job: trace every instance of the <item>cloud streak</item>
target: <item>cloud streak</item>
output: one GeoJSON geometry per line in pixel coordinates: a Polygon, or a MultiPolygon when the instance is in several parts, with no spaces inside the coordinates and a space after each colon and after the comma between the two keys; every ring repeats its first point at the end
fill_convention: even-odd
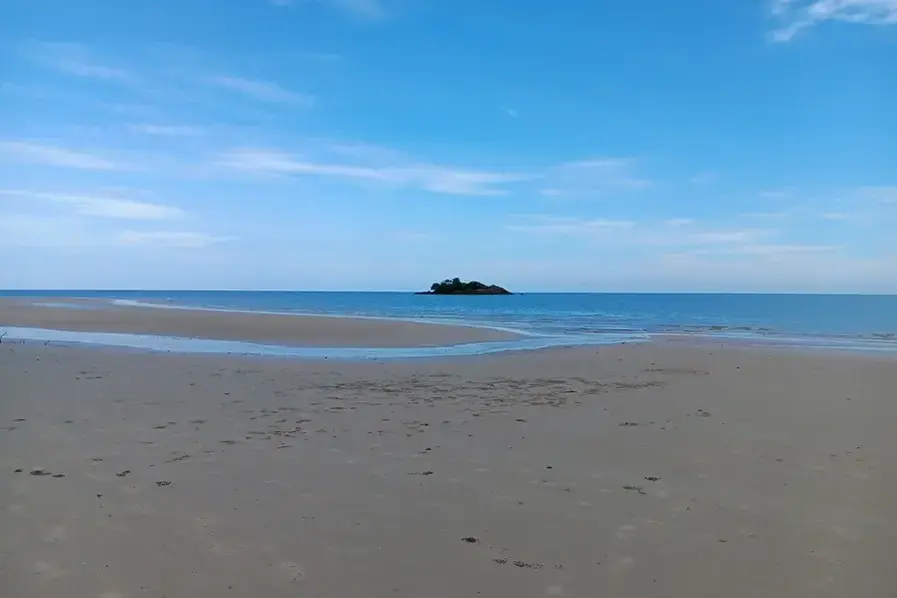
{"type": "Polygon", "coordinates": [[[73,43],[43,42],[33,42],[26,47],[26,52],[37,62],[66,74],[78,77],[125,82],[130,82],[134,80],[134,76],[129,72],[123,69],[106,65],[99,62],[93,57],[87,47],[81,44],[73,43]]]}
{"type": "Polygon", "coordinates": [[[859,198],[866,199],[882,203],[897,204],[897,186],[866,186],[858,189],[856,193],[859,198]]]}
{"type": "Polygon", "coordinates": [[[39,192],[23,190],[0,190],[0,196],[14,197],[70,205],[78,215],[91,217],[132,220],[165,220],[181,218],[187,215],[179,208],[170,206],[113,197],[90,195],[39,192]]]}
{"type": "Polygon", "coordinates": [[[610,232],[623,232],[630,231],[636,227],[636,223],[632,221],[603,219],[585,219],[570,217],[539,215],[523,215],[518,217],[522,222],[506,225],[506,230],[521,232],[527,232],[552,235],[561,234],[589,235],[610,232]]]}
{"type": "Polygon", "coordinates": [[[439,194],[481,196],[503,195],[508,192],[504,185],[532,178],[525,174],[468,170],[445,166],[403,160],[387,150],[377,151],[369,149],[353,152],[359,154],[354,162],[336,162],[311,159],[276,150],[260,149],[238,149],[223,156],[220,162],[223,166],[240,171],[261,174],[328,177],[363,183],[381,184],[388,187],[417,189],[439,194]],[[357,159],[365,157],[380,157],[375,163],[357,159]]]}
{"type": "Polygon", "coordinates": [[[202,248],[233,240],[233,237],[222,237],[194,231],[137,231],[130,230],[119,232],[115,237],[118,244],[135,246],[142,245],[176,248],[202,248]]]}
{"type": "Polygon", "coordinates": [[[770,38],[777,42],[787,42],[800,32],[804,30],[827,21],[833,21],[857,24],[882,26],[897,24],[897,0],[773,0],[772,15],[784,25],[770,32],[770,38]]]}
{"type": "Polygon", "coordinates": [[[690,246],[694,247],[709,246],[717,247],[730,246],[746,246],[776,235],[777,231],[766,229],[746,228],[706,229],[697,226],[694,220],[686,218],[679,218],[658,222],[638,222],[627,220],[594,219],[533,214],[517,216],[512,223],[506,225],[505,229],[512,232],[533,233],[544,235],[574,235],[601,240],[612,240],[616,243],[632,245],[653,246],[690,246]]]}
{"type": "Polygon", "coordinates": [[[314,96],[307,94],[290,91],[273,82],[262,81],[233,76],[220,75],[212,77],[207,81],[211,84],[237,92],[257,100],[266,102],[290,104],[307,107],[313,106],[315,100],[314,96]]]}
{"type": "Polygon", "coordinates": [[[651,186],[652,182],[634,174],[635,161],[627,158],[594,158],[563,163],[544,173],[547,185],[542,194],[558,197],[599,195],[610,190],[641,190],[651,186]]]}
{"type": "Polygon", "coordinates": [[[122,166],[103,157],[81,151],[23,140],[10,140],[8,141],[0,141],[0,155],[4,155],[17,162],[86,170],[119,170],[122,166]]]}
{"type": "Polygon", "coordinates": [[[194,137],[203,135],[204,131],[197,127],[181,125],[162,125],[147,123],[128,124],[129,129],[134,132],[152,136],[173,137],[194,137]]]}

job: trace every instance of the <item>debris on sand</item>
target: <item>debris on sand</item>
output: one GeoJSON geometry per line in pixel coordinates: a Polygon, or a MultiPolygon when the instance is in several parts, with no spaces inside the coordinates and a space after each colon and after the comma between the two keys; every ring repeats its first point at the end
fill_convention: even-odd
{"type": "Polygon", "coordinates": [[[476,537],[470,536],[462,538],[462,541],[466,543],[476,543],[479,541],[476,537]]]}
{"type": "Polygon", "coordinates": [[[33,476],[48,476],[52,474],[41,468],[35,468],[28,473],[33,476]]]}
{"type": "Polygon", "coordinates": [[[169,486],[173,483],[172,482],[167,480],[163,480],[161,481],[157,481],[156,484],[159,487],[164,487],[169,486]]]}
{"type": "Polygon", "coordinates": [[[647,494],[641,486],[625,485],[627,486],[623,486],[623,489],[628,491],[632,491],[636,492],[641,495],[645,495],[647,494]]]}
{"type": "Polygon", "coordinates": [[[127,469],[115,474],[118,477],[125,477],[131,473],[131,470],[127,469]]]}

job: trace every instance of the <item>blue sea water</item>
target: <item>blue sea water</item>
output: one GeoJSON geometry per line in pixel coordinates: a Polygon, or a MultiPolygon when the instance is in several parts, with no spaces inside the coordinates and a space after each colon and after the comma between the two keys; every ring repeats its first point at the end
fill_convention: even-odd
{"type": "MultiPolygon", "coordinates": [[[[97,298],[175,307],[271,312],[309,315],[354,316],[468,324],[520,331],[528,336],[524,341],[448,350],[458,354],[543,346],[615,342],[675,334],[750,342],[848,349],[897,351],[897,296],[839,295],[685,294],[522,294],[507,296],[432,296],[407,293],[318,292],[160,291],[0,291],[0,296],[42,297],[51,301],[66,297],[97,298]]],[[[411,356],[405,350],[396,356],[411,356]]]]}

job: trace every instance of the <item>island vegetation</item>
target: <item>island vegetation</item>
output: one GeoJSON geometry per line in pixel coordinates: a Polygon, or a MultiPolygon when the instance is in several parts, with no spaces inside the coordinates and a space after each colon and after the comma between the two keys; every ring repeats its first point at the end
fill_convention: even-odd
{"type": "Polygon", "coordinates": [[[513,294],[505,288],[495,285],[487,285],[478,281],[464,282],[457,278],[437,282],[432,284],[429,291],[420,292],[419,294],[452,295],[508,295],[513,294]]]}

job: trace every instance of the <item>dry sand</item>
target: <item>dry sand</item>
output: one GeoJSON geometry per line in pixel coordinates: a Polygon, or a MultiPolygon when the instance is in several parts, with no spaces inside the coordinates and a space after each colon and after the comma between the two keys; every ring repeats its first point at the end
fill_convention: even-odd
{"type": "Polygon", "coordinates": [[[512,340],[520,337],[513,333],[474,327],[356,318],[261,314],[118,306],[99,301],[64,299],[68,303],[79,303],[96,309],[72,309],[40,305],[40,300],[0,299],[0,325],[44,328],[80,332],[103,332],[165,335],[194,338],[249,341],[319,347],[380,347],[385,348],[439,346],[478,342],[512,340]]]}
{"type": "Polygon", "coordinates": [[[881,597],[897,597],[897,441],[897,363],[894,359],[652,345],[548,351],[444,361],[342,363],[123,353],[105,349],[36,347],[5,342],[0,347],[0,590],[3,598],[395,597],[535,596],[618,597],[881,597]]]}

